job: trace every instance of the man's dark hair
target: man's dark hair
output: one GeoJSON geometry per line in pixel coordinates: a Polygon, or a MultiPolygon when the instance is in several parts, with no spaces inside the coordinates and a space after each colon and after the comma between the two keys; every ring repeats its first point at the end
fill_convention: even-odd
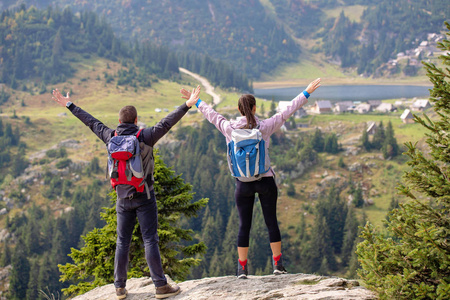
{"type": "Polygon", "coordinates": [[[134,122],[137,117],[137,111],[135,107],[133,106],[124,106],[119,112],[119,120],[123,123],[134,123],[134,122]]]}

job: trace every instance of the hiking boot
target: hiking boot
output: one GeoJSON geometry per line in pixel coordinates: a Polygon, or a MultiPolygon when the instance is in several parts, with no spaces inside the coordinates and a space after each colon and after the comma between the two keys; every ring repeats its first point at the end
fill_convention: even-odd
{"type": "Polygon", "coordinates": [[[287,274],[287,270],[283,267],[285,266],[279,265],[275,265],[274,268],[273,274],[277,275],[286,274],[287,274]]]}
{"type": "Polygon", "coordinates": [[[245,263],[241,263],[238,259],[237,277],[239,279],[247,279],[248,274],[247,261],[246,259],[245,263]]]}
{"type": "Polygon", "coordinates": [[[281,254],[276,258],[273,257],[273,274],[278,275],[282,274],[286,274],[287,272],[283,265],[283,262],[281,254]]]}
{"type": "Polygon", "coordinates": [[[155,296],[157,299],[162,299],[167,298],[171,296],[174,296],[180,293],[181,291],[180,287],[176,285],[172,286],[169,283],[165,285],[160,287],[156,287],[156,291],[155,296]]]}
{"type": "Polygon", "coordinates": [[[118,300],[123,299],[125,299],[127,297],[127,293],[128,293],[126,289],[127,288],[116,288],[116,296],[118,300]]]}

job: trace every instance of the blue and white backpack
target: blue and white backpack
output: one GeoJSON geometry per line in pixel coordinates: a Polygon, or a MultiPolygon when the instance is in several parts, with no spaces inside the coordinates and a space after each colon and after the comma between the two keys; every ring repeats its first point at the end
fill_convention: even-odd
{"type": "Polygon", "coordinates": [[[227,155],[228,163],[232,176],[243,182],[248,182],[260,179],[260,175],[269,171],[270,167],[270,162],[267,156],[266,160],[266,155],[265,142],[262,137],[262,134],[258,128],[254,129],[236,129],[232,131],[231,140],[227,146],[227,155]]]}

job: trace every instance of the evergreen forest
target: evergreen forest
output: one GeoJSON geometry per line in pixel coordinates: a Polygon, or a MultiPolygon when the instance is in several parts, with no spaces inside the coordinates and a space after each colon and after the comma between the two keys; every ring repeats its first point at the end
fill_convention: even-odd
{"type": "MultiPolygon", "coordinates": [[[[232,65],[253,79],[258,79],[264,73],[270,73],[279,66],[297,61],[304,49],[324,54],[327,60],[347,70],[357,69],[358,74],[377,77],[385,75],[386,63],[391,59],[395,59],[398,53],[417,48],[420,42],[427,39],[428,33],[439,33],[445,29],[443,23],[450,14],[450,9],[446,0],[381,0],[377,1],[359,0],[330,1],[321,0],[241,1],[227,2],[215,0],[206,2],[201,0],[189,1],[109,1],[95,0],[91,1],[49,0],[41,1],[29,0],[23,1],[7,0],[3,8],[14,7],[22,3],[45,9],[50,5],[56,5],[60,7],[70,7],[75,11],[93,11],[104,17],[118,35],[130,41],[135,39],[160,45],[168,45],[174,52],[200,53],[232,65]],[[361,10],[362,14],[354,16],[348,12],[343,12],[347,7],[351,12],[353,7],[361,10]],[[309,39],[312,44],[300,46],[296,39],[309,39]],[[329,13],[340,9],[341,13],[336,16],[329,13]]],[[[408,75],[415,75],[419,66],[403,66],[389,72],[403,72],[408,75]]]]}

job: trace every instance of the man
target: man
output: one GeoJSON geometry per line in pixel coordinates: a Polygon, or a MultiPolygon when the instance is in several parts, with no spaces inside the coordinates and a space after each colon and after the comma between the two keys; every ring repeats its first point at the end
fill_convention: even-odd
{"type": "MultiPolygon", "coordinates": [[[[129,256],[129,249],[136,220],[138,218],[145,247],[145,257],[150,270],[151,276],[156,288],[156,298],[160,299],[179,294],[181,289],[176,285],[172,286],[168,284],[163,272],[159,248],[159,238],[157,232],[157,206],[153,186],[154,180],[153,176],[154,164],[152,147],[176,124],[197,101],[200,93],[200,85],[192,93],[191,97],[182,105],[177,108],[154,126],[141,130],[138,139],[141,146],[141,153],[144,169],[149,169],[145,182],[147,188],[142,192],[137,192],[134,186],[126,184],[116,185],[117,199],[116,207],[117,217],[117,239],[114,269],[114,283],[116,290],[117,299],[124,299],[127,295],[126,285],[129,256]]],[[[115,130],[108,127],[85,111],[78,107],[70,101],[69,92],[65,98],[57,89],[53,91],[53,100],[62,106],[66,107],[87,126],[106,144],[114,135],[135,135],[139,130],[137,123],[137,112],[135,106],[124,106],[119,113],[119,124],[115,130]]]]}

